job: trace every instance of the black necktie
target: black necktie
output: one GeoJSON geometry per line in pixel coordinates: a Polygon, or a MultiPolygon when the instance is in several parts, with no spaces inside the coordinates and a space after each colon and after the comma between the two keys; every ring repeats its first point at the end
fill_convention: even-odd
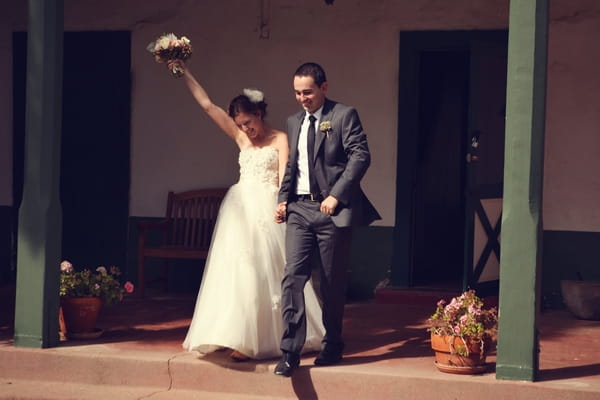
{"type": "Polygon", "coordinates": [[[319,187],[317,183],[315,174],[314,169],[314,158],[315,136],[315,125],[316,117],[310,114],[309,119],[309,124],[307,134],[307,148],[308,162],[309,176],[310,190],[311,194],[316,195],[320,193],[319,187]]]}

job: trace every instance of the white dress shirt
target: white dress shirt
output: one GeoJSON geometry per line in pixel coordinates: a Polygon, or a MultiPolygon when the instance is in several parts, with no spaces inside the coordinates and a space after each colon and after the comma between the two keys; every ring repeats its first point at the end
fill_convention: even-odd
{"type": "MultiPolygon", "coordinates": [[[[310,194],[310,189],[307,146],[307,137],[309,122],[309,118],[310,114],[307,112],[301,127],[298,143],[298,168],[296,194],[301,195],[306,194],[310,194]]],[[[315,123],[315,133],[318,128],[322,113],[322,107],[312,115],[316,118],[315,123]]]]}

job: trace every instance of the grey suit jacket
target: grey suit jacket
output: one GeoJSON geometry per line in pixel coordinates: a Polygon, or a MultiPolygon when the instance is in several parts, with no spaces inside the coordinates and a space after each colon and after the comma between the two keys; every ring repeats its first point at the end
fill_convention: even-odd
{"type": "MultiPolygon", "coordinates": [[[[314,151],[315,159],[315,172],[323,199],[330,195],[339,200],[339,204],[332,218],[335,225],[339,227],[366,225],[381,218],[360,187],[360,181],[366,172],[370,164],[370,154],[366,138],[357,112],[354,108],[326,99],[322,112],[320,123],[329,122],[331,127],[330,131],[324,132],[317,126],[314,151]]],[[[301,111],[288,118],[286,128],[289,138],[290,154],[285,173],[279,193],[279,202],[288,201],[295,196],[298,160],[298,143],[301,125],[306,111],[301,111]]]]}

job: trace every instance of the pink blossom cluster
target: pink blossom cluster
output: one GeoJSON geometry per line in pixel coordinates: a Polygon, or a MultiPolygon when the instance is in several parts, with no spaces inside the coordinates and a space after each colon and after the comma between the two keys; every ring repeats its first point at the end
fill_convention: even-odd
{"type": "Polygon", "coordinates": [[[73,265],[70,262],[65,260],[61,262],[60,267],[61,272],[68,273],[72,272],[74,268],[73,269],[73,265]]]}
{"type": "Polygon", "coordinates": [[[128,281],[124,284],[124,288],[127,293],[132,293],[134,290],[134,285],[129,281],[128,281]]]}
{"type": "Polygon", "coordinates": [[[485,330],[484,322],[486,321],[487,315],[483,310],[483,301],[479,298],[472,289],[459,296],[453,298],[449,304],[444,300],[440,300],[437,304],[437,308],[435,313],[429,320],[433,331],[437,333],[445,333],[451,335],[464,337],[481,335],[485,330]]]}

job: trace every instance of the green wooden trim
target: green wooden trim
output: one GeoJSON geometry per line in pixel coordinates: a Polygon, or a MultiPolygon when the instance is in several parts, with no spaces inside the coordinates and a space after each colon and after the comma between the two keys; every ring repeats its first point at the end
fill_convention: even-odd
{"type": "Polygon", "coordinates": [[[398,146],[396,192],[396,212],[394,236],[394,249],[392,257],[391,279],[394,286],[409,287],[412,282],[412,218],[413,214],[415,167],[416,161],[415,157],[417,145],[417,104],[416,100],[418,93],[418,57],[414,56],[417,50],[412,32],[402,32],[400,36],[399,68],[400,72],[399,81],[399,93],[398,118],[399,122],[398,131],[398,146]]]}
{"type": "Polygon", "coordinates": [[[59,270],[61,239],[61,212],[59,202],[59,187],[62,74],[63,20],[63,0],[29,0],[29,30],[27,74],[27,122],[25,150],[26,154],[24,192],[19,212],[17,281],[15,304],[15,347],[50,347],[58,344],[59,270]]]}
{"type": "Polygon", "coordinates": [[[392,258],[394,227],[371,226],[356,228],[353,232],[350,265],[350,279],[347,294],[349,301],[361,301],[373,299],[375,294],[374,291],[378,283],[390,277],[390,266],[392,258]]]}
{"type": "Polygon", "coordinates": [[[500,379],[536,381],[539,367],[537,324],[540,301],[541,253],[542,181],[543,170],[545,101],[547,54],[548,0],[527,1],[521,0],[511,0],[510,5],[507,90],[507,117],[506,121],[504,187],[500,281],[500,311],[499,332],[496,368],[496,377],[500,379]]]}
{"type": "Polygon", "coordinates": [[[566,231],[544,231],[542,290],[543,302],[541,306],[545,309],[564,309],[560,285],[560,280],[569,280],[600,281],[600,232],[566,231]]]}

